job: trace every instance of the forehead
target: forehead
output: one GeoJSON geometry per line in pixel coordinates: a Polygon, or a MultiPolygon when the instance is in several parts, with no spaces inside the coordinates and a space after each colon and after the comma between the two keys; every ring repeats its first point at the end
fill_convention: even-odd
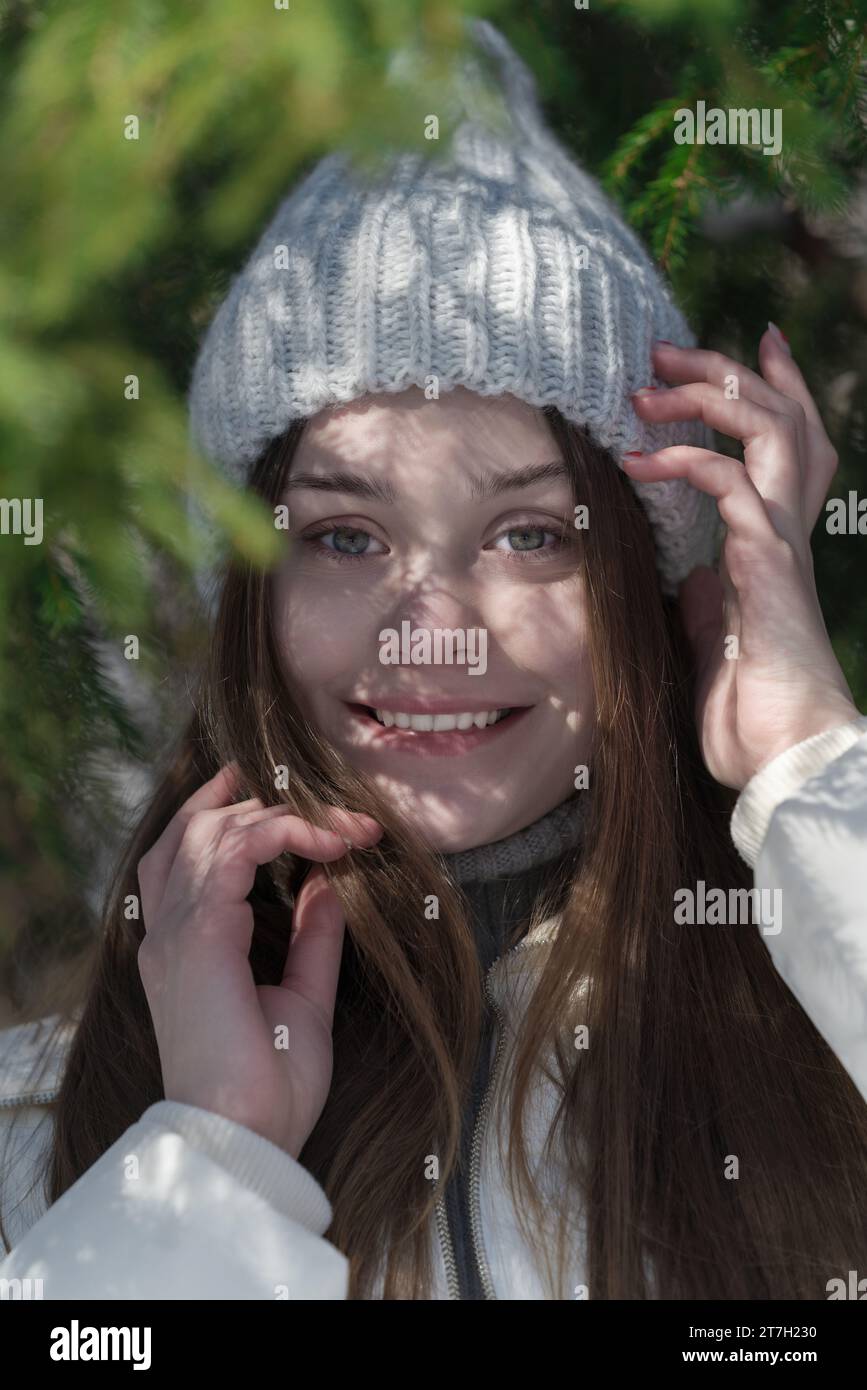
{"type": "Polygon", "coordinates": [[[460,387],[429,400],[420,388],[413,387],[398,393],[371,394],[344,405],[323,409],[308,421],[295,455],[294,468],[303,466],[305,472],[361,465],[367,471],[418,462],[481,464],[501,470],[559,457],[559,451],[540,411],[511,395],[484,397],[460,387]]]}

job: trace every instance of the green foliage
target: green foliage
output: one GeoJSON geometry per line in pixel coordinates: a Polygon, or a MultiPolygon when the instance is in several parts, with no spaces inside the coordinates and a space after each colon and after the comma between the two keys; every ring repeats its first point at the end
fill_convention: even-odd
{"type": "Polygon", "coordinates": [[[680,51],[679,61],[672,45],[666,97],[622,132],[603,168],[607,187],[623,204],[630,221],[646,238],[667,272],[682,264],[704,200],[711,195],[724,199],[735,191],[790,196],[807,212],[834,211],[844,205],[851,191],[854,173],[864,165],[864,41],[867,6],[846,4],[799,7],[779,4],[747,6],[739,0],[718,0],[714,7],[684,5],[618,6],[656,24],[663,13],[689,17],[690,24],[671,31],[680,51]],[[780,158],[768,158],[756,146],[719,144],[671,145],[675,111],[694,108],[702,100],[708,108],[781,110],[785,141],[780,158]]]}
{"type": "MultiPolygon", "coordinates": [[[[424,150],[421,115],[436,109],[443,78],[460,45],[460,13],[486,14],[500,25],[537,73],[550,119],[574,153],[598,175],[670,277],[702,340],[750,363],[768,316],[782,324],[827,416],[842,458],[836,492],[863,491],[867,212],[855,199],[865,172],[865,0],[804,5],[773,0],[597,0],[587,12],[556,0],[528,7],[513,0],[332,0],[238,5],[238,0],[113,0],[8,0],[0,22],[0,482],[2,496],[43,498],[45,535],[37,547],[6,536],[0,545],[0,729],[4,741],[0,936],[46,912],[34,866],[44,864],[52,900],[77,904],[92,887],[89,852],[120,814],[108,771],[114,759],[151,760],[157,734],[176,719],[185,668],[201,654],[192,572],[199,551],[186,514],[190,490],[239,553],[266,565],[280,548],[264,508],[241,496],[188,447],[185,395],[199,337],[289,181],[332,147],[347,146],[366,159],[396,136],[424,150]],[[782,108],[785,138],[780,158],[743,145],[676,145],[671,137],[675,112],[700,100],[713,105],[782,108]],[[728,239],[714,235],[709,213],[747,195],[778,210],[773,228],[748,220],[728,239]],[[432,64],[409,88],[383,81],[395,47],[422,38],[432,64]],[[128,693],[112,674],[129,633],[140,637],[141,660],[125,664],[144,717],[130,717],[128,693]],[[855,251],[842,250],[838,231],[851,214],[855,251]],[[28,895],[4,892],[3,881],[24,874],[28,895]],[[139,139],[124,138],[132,115],[139,120],[139,139]]],[[[863,541],[827,537],[816,533],[817,569],[829,627],[858,701],[867,702],[863,541]]]]}

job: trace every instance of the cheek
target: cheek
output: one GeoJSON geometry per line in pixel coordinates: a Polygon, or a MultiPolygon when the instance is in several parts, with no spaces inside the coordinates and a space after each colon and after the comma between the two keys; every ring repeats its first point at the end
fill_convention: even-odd
{"type": "Polygon", "coordinates": [[[334,685],[342,688],[370,663],[372,653],[377,652],[375,615],[364,616],[352,592],[352,580],[324,578],[301,571],[275,576],[273,592],[275,629],[284,666],[301,687],[311,694],[334,685]]]}
{"type": "Polygon", "coordinates": [[[342,604],[321,585],[305,582],[304,576],[293,575],[291,582],[286,578],[276,578],[274,586],[275,629],[283,660],[289,670],[302,686],[315,688],[337,673],[341,664],[347,636],[346,604],[342,604]]]}
{"type": "Polygon", "coordinates": [[[497,632],[507,658],[517,667],[533,673],[546,688],[571,708],[577,703],[586,704],[587,695],[592,686],[588,646],[588,627],[582,591],[574,579],[563,583],[530,589],[515,596],[510,605],[506,623],[497,632]]]}

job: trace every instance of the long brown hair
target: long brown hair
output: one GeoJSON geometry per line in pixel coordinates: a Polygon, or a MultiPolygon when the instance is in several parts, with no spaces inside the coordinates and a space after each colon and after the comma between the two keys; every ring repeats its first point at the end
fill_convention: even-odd
{"type": "MultiPolygon", "coordinates": [[[[701,880],[722,888],[751,887],[752,875],[731,844],[728,822],[735,795],[714,783],[701,764],[694,727],[690,662],[674,604],[659,591],[651,530],[639,500],[611,456],[550,407],[544,413],[593,524],[577,534],[591,620],[591,658],[599,718],[591,767],[592,813],[561,921],[515,1040],[505,1145],[517,1208],[553,1297],[572,1297],[564,1282],[577,1214],[584,1213],[590,1298],[822,1298],[827,1279],[867,1261],[863,1193],[867,1184],[867,1107],[843,1067],[777,974],[757,926],[693,927],[674,923],[674,893],[701,880]],[[538,1188],[523,1145],[527,1106],[544,1059],[561,1095],[548,1144],[566,1157],[566,1177],[555,1199],[538,1188]],[[574,1028],[584,1023],[591,1045],[577,1051],[574,1028]]],[[[335,1074],[326,1106],[299,1159],[322,1183],[334,1209],[327,1237],[350,1258],[350,1297],[369,1297],[380,1276],[384,1298],[425,1298],[432,1282],[430,1227],[433,1204],[453,1167],[482,1016],[482,978],[465,901],[439,859],[305,719],[274,644],[269,577],[237,564],[226,573],[208,664],[190,723],[171,755],[116,875],[59,1098],[46,1188],[53,1202],[163,1093],[159,1055],[136,960],[145,925],[123,909],[138,892],[136,865],[187,796],[231,757],[241,765],[245,792],[323,824],[327,805],[367,811],[386,827],[379,846],[326,867],[348,920],[334,1028],[335,1074]],[[430,893],[440,900],[436,932],[414,906],[430,893]],[[440,1186],[434,1191],[424,1168],[430,1153],[440,1159],[440,1186]],[[290,789],[275,790],[274,768],[288,765],[290,789]]],[[[250,960],[256,984],[280,982],[293,895],[310,865],[286,856],[259,871],[251,900],[256,918],[250,960]]],[[[250,485],[270,503],[278,503],[303,427],[296,423],[258,459],[250,485]]]]}

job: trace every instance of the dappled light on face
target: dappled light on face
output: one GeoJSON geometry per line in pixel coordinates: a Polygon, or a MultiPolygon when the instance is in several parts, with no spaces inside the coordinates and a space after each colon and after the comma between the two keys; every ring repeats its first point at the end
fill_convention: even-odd
{"type": "Polygon", "coordinates": [[[326,411],[308,424],[283,491],[290,518],[286,559],[275,579],[275,623],[282,660],[308,718],[353,766],[373,777],[378,787],[442,847],[503,835],[559,803],[570,791],[576,736],[589,738],[594,703],[585,652],[585,621],[570,477],[542,414],[513,397],[480,398],[460,388],[432,402],[416,388],[326,411]]]}

